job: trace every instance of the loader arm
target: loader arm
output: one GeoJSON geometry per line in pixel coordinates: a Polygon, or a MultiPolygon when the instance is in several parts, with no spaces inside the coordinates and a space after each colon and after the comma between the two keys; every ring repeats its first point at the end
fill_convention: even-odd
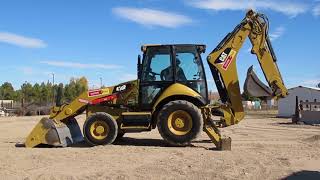
{"type": "Polygon", "coordinates": [[[72,144],[73,143],[79,142],[83,139],[80,128],[77,122],[74,117],[80,114],[85,111],[88,104],[94,105],[103,101],[112,101],[117,98],[115,94],[111,94],[112,90],[112,87],[109,88],[101,89],[83,92],[83,93],[69,104],[64,104],[60,106],[55,106],[51,108],[50,117],[41,119],[40,121],[33,129],[26,139],[25,146],[28,147],[34,147],[43,145],[58,146],[62,146],[64,147],[72,144]]]}
{"type": "MultiPolygon", "coordinates": [[[[256,55],[262,70],[269,85],[270,89],[264,85],[258,80],[252,80],[250,85],[249,83],[244,84],[252,89],[244,88],[246,91],[253,92],[263,92],[264,95],[267,94],[276,99],[287,96],[288,91],[285,86],[277,65],[277,59],[273,50],[268,34],[268,19],[262,14],[257,13],[249,9],[246,16],[238,26],[222,40],[216,48],[208,55],[207,60],[209,65],[221,99],[222,103],[220,107],[223,113],[222,121],[224,126],[228,126],[236,124],[244,118],[244,114],[236,64],[236,58],[238,53],[246,39],[249,38],[252,45],[251,53],[256,55]],[[257,83],[253,85],[252,83],[257,83]]],[[[248,74],[256,77],[251,68],[248,74]]],[[[257,93],[254,93],[257,97],[257,93]]]]}
{"type": "Polygon", "coordinates": [[[67,119],[71,117],[74,117],[84,112],[88,104],[92,104],[95,100],[99,100],[99,98],[108,97],[110,94],[110,90],[107,88],[103,89],[101,89],[89,91],[88,92],[86,91],[81,94],[71,102],[67,104],[64,104],[60,106],[55,106],[51,108],[50,117],[48,118],[53,119],[56,121],[62,121],[67,119]],[[98,94],[93,96],[88,94],[90,94],[91,93],[98,93],[98,94]]]}

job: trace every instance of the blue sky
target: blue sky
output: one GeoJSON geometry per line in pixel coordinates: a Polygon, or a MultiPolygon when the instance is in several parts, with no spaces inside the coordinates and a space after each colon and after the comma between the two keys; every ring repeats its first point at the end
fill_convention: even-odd
{"type": "MultiPolygon", "coordinates": [[[[319,70],[320,62],[318,58],[320,35],[320,0],[285,0],[281,1],[271,0],[156,0],[67,0],[44,1],[40,0],[2,0],[0,6],[0,83],[7,81],[12,82],[15,88],[19,88],[25,81],[33,83],[51,80],[51,73],[55,74],[57,82],[67,83],[70,78],[84,76],[88,77],[90,88],[100,86],[100,76],[106,86],[136,78],[136,64],[141,44],[198,43],[207,44],[207,52],[211,51],[221,40],[230,31],[241,21],[245,14],[246,9],[253,8],[266,14],[270,20],[270,35],[279,61],[278,63],[287,86],[291,87],[299,85],[314,86],[320,81],[320,74],[319,70]]],[[[244,81],[247,69],[250,65],[254,65],[258,74],[263,78],[255,57],[248,52],[250,45],[248,41],[240,52],[237,63],[241,86],[244,81]]],[[[216,89],[212,81],[210,69],[206,66],[210,89],[216,89]]],[[[207,54],[203,54],[203,60],[206,65],[205,58],[207,54]]]]}

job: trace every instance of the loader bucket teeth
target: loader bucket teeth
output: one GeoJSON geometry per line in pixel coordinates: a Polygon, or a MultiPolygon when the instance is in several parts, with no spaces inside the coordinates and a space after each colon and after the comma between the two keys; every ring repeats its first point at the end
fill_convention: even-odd
{"type": "Polygon", "coordinates": [[[254,72],[253,70],[253,66],[251,66],[248,70],[247,75],[244,86],[244,92],[251,96],[256,97],[271,97],[273,93],[272,94],[272,90],[262,82],[254,72]]]}
{"type": "Polygon", "coordinates": [[[48,118],[44,118],[40,120],[40,121],[34,128],[27,138],[25,144],[26,147],[37,147],[45,145],[45,146],[49,146],[64,147],[69,146],[72,144],[82,141],[83,138],[81,133],[80,128],[76,120],[72,119],[68,122],[67,120],[66,124],[62,122],[58,123],[48,118]]]}

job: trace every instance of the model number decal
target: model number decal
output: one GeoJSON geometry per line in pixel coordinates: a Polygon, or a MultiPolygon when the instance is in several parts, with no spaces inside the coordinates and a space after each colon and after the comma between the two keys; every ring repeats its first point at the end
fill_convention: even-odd
{"type": "Polygon", "coordinates": [[[115,88],[116,92],[118,92],[125,91],[127,87],[126,85],[122,85],[118,86],[115,88]]]}

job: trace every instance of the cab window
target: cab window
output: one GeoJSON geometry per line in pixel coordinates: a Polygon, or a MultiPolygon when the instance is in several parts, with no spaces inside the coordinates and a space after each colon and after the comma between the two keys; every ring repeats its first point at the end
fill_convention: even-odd
{"type": "Polygon", "coordinates": [[[144,59],[143,66],[143,72],[142,81],[168,81],[172,81],[173,79],[173,71],[171,70],[168,71],[165,78],[162,75],[164,71],[165,70],[169,67],[171,67],[171,61],[170,48],[168,47],[158,47],[154,48],[150,47],[148,49],[144,59]]]}
{"type": "Polygon", "coordinates": [[[195,46],[185,46],[180,47],[176,47],[176,73],[176,80],[184,84],[185,84],[198,92],[204,97],[206,97],[206,87],[205,76],[201,58],[195,46]]]}

